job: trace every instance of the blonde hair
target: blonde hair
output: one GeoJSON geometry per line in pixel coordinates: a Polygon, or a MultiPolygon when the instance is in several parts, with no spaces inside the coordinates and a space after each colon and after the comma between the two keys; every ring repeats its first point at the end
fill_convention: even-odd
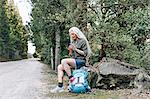
{"type": "MultiPolygon", "coordinates": [[[[92,52],[88,41],[84,34],[81,32],[79,28],[75,27],[71,27],[69,30],[69,35],[70,35],[72,31],[73,32],[76,34],[78,38],[83,38],[86,42],[88,53],[89,56],[92,52]]],[[[70,42],[71,42],[72,44],[73,40],[70,36],[70,42]]]]}

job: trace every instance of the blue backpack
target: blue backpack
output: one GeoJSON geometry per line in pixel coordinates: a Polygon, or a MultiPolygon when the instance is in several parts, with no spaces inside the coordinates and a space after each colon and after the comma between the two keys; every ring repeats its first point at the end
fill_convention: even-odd
{"type": "Polygon", "coordinates": [[[77,93],[82,93],[89,92],[91,90],[88,84],[88,79],[87,81],[88,77],[88,72],[86,70],[81,68],[81,69],[74,70],[73,73],[74,80],[71,82],[70,83],[68,87],[68,89],[70,92],[77,93]]]}

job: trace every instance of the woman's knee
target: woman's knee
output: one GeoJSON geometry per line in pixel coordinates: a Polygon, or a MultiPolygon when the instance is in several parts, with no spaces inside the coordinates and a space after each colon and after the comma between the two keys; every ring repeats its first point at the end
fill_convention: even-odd
{"type": "Polygon", "coordinates": [[[63,70],[63,66],[61,65],[62,64],[58,65],[57,69],[59,70],[63,70]]]}
{"type": "Polygon", "coordinates": [[[61,64],[67,64],[67,59],[62,59],[61,62],[61,64]]]}

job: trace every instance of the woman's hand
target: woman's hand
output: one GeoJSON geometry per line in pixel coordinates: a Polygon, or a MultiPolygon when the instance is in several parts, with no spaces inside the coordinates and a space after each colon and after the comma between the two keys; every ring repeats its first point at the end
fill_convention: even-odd
{"type": "Polygon", "coordinates": [[[72,50],[76,50],[77,49],[75,45],[71,44],[72,50]]]}
{"type": "Polygon", "coordinates": [[[72,50],[72,46],[70,44],[68,47],[68,50],[72,50]]]}
{"type": "Polygon", "coordinates": [[[82,55],[85,55],[84,51],[81,50],[76,48],[74,45],[71,45],[73,50],[82,55]]]}
{"type": "Polygon", "coordinates": [[[71,44],[71,46],[70,44],[68,48],[69,52],[69,55],[73,53],[72,52],[73,50],[82,55],[85,55],[84,51],[77,49],[75,45],[71,44]]]}
{"type": "Polygon", "coordinates": [[[74,49],[73,45],[69,45],[68,50],[69,50],[69,54],[71,57],[72,53],[72,52],[74,49]]]}
{"type": "Polygon", "coordinates": [[[74,46],[76,45],[70,44],[68,48],[69,51],[69,49],[71,50],[75,50],[78,49],[74,46]]]}

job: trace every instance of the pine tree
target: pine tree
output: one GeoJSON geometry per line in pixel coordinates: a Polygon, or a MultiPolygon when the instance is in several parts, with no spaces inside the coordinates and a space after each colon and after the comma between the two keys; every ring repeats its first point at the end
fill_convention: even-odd
{"type": "Polygon", "coordinates": [[[1,18],[0,23],[0,28],[1,32],[0,30],[1,40],[1,47],[0,45],[1,49],[0,47],[1,52],[0,50],[0,56],[5,57],[3,58],[9,59],[9,47],[8,49],[9,45],[9,35],[10,31],[8,19],[6,11],[7,5],[7,1],[5,0],[1,0],[0,3],[1,8],[0,9],[1,9],[0,20],[1,18]]]}
{"type": "Polygon", "coordinates": [[[0,27],[0,56],[1,58],[5,58],[7,60],[13,60],[25,58],[27,57],[27,43],[28,35],[26,31],[24,26],[23,25],[21,18],[14,5],[14,4],[13,0],[2,0],[0,4],[1,8],[0,9],[0,27]]]}

